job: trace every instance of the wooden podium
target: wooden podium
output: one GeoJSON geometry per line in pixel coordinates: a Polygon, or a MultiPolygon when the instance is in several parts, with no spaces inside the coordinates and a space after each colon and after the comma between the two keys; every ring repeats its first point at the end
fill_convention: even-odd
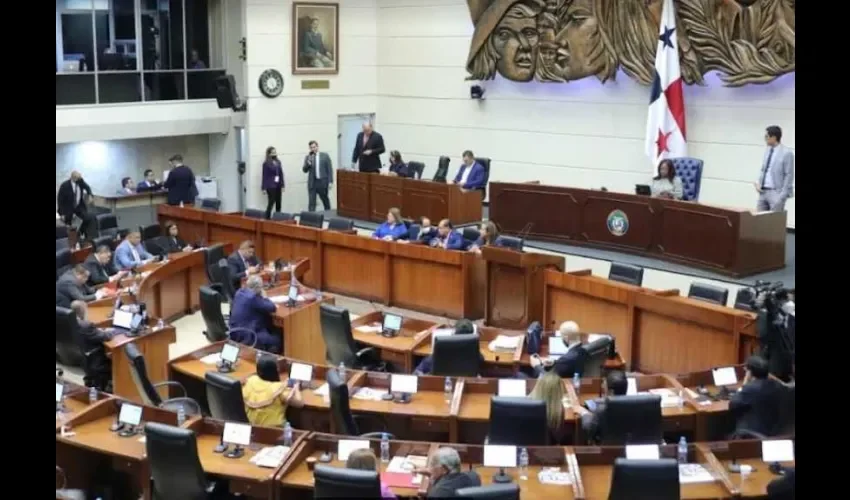
{"type": "Polygon", "coordinates": [[[512,329],[524,329],[531,321],[543,321],[543,293],[544,271],[549,268],[555,268],[563,272],[565,263],[565,257],[535,253],[526,253],[498,247],[487,246],[481,248],[481,254],[486,264],[486,289],[485,324],[489,326],[512,329]]]}

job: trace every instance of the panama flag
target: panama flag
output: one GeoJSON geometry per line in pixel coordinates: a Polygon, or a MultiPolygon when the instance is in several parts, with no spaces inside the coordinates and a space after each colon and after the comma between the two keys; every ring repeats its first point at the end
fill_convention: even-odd
{"type": "Polygon", "coordinates": [[[652,162],[653,174],[659,161],[665,158],[674,158],[687,156],[687,150],[683,85],[680,72],[678,43],[673,0],[664,0],[659,29],[659,37],[655,62],[655,72],[651,92],[646,132],[645,152],[652,162]]]}

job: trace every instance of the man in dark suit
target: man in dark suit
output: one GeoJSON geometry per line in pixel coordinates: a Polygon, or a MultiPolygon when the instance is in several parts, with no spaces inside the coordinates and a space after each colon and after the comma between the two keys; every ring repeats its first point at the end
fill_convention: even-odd
{"type": "Polygon", "coordinates": [[[333,170],[332,161],[330,157],[327,153],[319,151],[319,146],[317,141],[313,140],[309,142],[310,153],[305,157],[302,169],[303,172],[308,174],[307,184],[308,190],[308,211],[313,212],[316,208],[316,196],[320,196],[325,211],[330,210],[330,202],[328,196],[328,189],[333,183],[333,170]]]}
{"type": "Polygon", "coordinates": [[[581,415],[581,421],[582,429],[589,443],[597,443],[601,441],[600,423],[606,409],[606,398],[609,396],[625,396],[628,390],[628,382],[625,373],[619,370],[613,370],[608,373],[603,381],[602,390],[602,397],[594,400],[586,401],[585,406],[575,405],[571,406],[575,412],[581,415]]]}
{"type": "Polygon", "coordinates": [[[782,476],[773,480],[768,484],[766,489],[768,498],[770,500],[795,500],[795,468],[787,468],[782,476]]]}
{"type": "Polygon", "coordinates": [[[360,172],[367,172],[378,173],[381,168],[381,162],[380,155],[385,152],[384,142],[381,134],[373,131],[373,127],[371,123],[367,122],[363,124],[362,132],[357,135],[352,156],[352,170],[354,167],[354,163],[358,164],[360,172]]]}
{"type": "Polygon", "coordinates": [[[164,188],[168,190],[167,203],[173,206],[184,204],[193,204],[197,194],[197,188],[195,184],[195,177],[193,172],[188,166],[184,165],[182,155],[176,154],[169,159],[172,167],[164,184],[164,188]]]}
{"type": "Polygon", "coordinates": [[[137,192],[146,192],[155,191],[161,189],[162,185],[156,181],[155,175],[152,169],[147,169],[144,173],[144,180],[137,184],[137,192]]]}
{"type": "Polygon", "coordinates": [[[76,265],[62,275],[56,283],[56,287],[57,305],[69,307],[72,302],[78,300],[85,302],[90,302],[110,295],[113,293],[105,289],[101,289],[96,291],[87,284],[89,273],[83,265],[76,265]]]}
{"type": "Polygon", "coordinates": [[[229,270],[237,288],[240,287],[241,279],[247,276],[255,274],[261,271],[261,263],[259,259],[255,254],[255,246],[252,241],[246,240],[241,243],[237,251],[231,254],[227,259],[229,270]]]}
{"type": "Polygon", "coordinates": [[[111,393],[111,363],[105,352],[103,343],[111,339],[113,335],[98,328],[87,319],[87,304],[79,300],[71,302],[70,307],[76,314],[79,328],[83,343],[83,348],[88,355],[87,377],[95,377],[90,382],[99,389],[111,393]]]}
{"type": "MultiPolygon", "coordinates": [[[[276,331],[272,334],[272,315],[276,310],[276,306],[271,300],[267,298],[263,289],[263,279],[259,276],[252,276],[247,279],[246,285],[237,291],[232,301],[230,311],[230,329],[243,328],[257,333],[256,348],[270,352],[280,353],[282,344],[280,333],[276,331]]],[[[231,333],[231,339],[240,342],[244,342],[248,335],[243,332],[235,331],[231,333]]]]}
{"type": "Polygon", "coordinates": [[[746,374],[741,388],[730,396],[729,403],[729,410],[736,418],[736,432],[745,431],[752,431],[767,436],[774,435],[780,422],[780,407],[784,388],[781,383],[769,377],[768,361],[757,354],[749,357],[745,365],[746,369],[746,374]]]}
{"type": "Polygon", "coordinates": [[[95,236],[95,228],[96,218],[88,212],[86,202],[89,199],[93,196],[91,188],[84,180],[79,172],[75,170],[71,172],[70,178],[60,184],[57,194],[57,211],[64,221],[65,225],[70,226],[75,214],[82,222],[80,228],[80,234],[90,238],[95,236]]]}
{"type": "Polygon", "coordinates": [[[567,349],[566,353],[562,355],[553,362],[548,360],[544,361],[537,355],[532,355],[530,361],[531,366],[537,377],[541,376],[545,371],[554,370],[560,378],[572,378],[577,372],[580,376],[584,369],[584,365],[590,354],[582,344],[578,326],[575,322],[569,321],[563,323],[559,329],[559,334],[567,349]]]}
{"type": "Polygon", "coordinates": [[[92,287],[114,281],[119,280],[129,273],[126,271],[118,271],[115,267],[112,261],[112,253],[110,247],[106,245],[101,245],[84,261],[83,266],[89,273],[87,284],[92,287]]]}

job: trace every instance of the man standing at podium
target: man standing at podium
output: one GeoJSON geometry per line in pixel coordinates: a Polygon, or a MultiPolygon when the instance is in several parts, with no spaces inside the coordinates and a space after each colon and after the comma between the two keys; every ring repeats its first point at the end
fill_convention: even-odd
{"type": "Polygon", "coordinates": [[[787,199],[793,196],[794,162],[794,155],[792,151],[781,143],[782,131],[779,126],[768,126],[765,137],[767,148],[765,152],[759,179],[755,186],[759,196],[757,204],[757,211],[784,211],[787,199]]]}
{"type": "Polygon", "coordinates": [[[371,123],[365,122],[362,127],[362,132],[357,135],[352,156],[352,169],[357,162],[360,172],[365,172],[378,173],[381,168],[381,164],[380,155],[385,152],[384,142],[381,134],[373,131],[373,127],[371,123]]]}

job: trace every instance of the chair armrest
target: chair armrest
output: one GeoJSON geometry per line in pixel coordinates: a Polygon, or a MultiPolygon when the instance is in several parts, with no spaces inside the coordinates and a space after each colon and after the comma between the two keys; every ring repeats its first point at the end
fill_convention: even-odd
{"type": "Polygon", "coordinates": [[[385,433],[390,441],[396,438],[393,435],[387,432],[371,432],[369,433],[360,434],[359,437],[367,439],[381,439],[385,433]]]}
{"type": "Polygon", "coordinates": [[[164,381],[157,383],[153,384],[153,388],[156,389],[160,387],[167,386],[179,387],[184,397],[185,397],[187,393],[184,386],[178,382],[174,381],[164,381]]]}
{"type": "Polygon", "coordinates": [[[199,403],[193,399],[188,397],[176,397],[161,401],[160,408],[166,408],[175,405],[183,406],[185,410],[185,414],[188,416],[202,415],[202,411],[199,403]]]}
{"type": "Polygon", "coordinates": [[[232,328],[228,329],[227,334],[230,339],[231,337],[231,332],[240,332],[249,333],[253,340],[250,345],[250,347],[255,347],[256,343],[257,343],[258,337],[257,333],[247,328],[239,327],[235,327],[237,328],[232,328]]]}
{"type": "Polygon", "coordinates": [[[368,354],[376,354],[377,352],[376,348],[372,347],[367,347],[360,350],[355,353],[355,356],[359,359],[368,354]]]}
{"type": "Polygon", "coordinates": [[[733,440],[738,439],[751,439],[766,440],[770,438],[758,432],[745,429],[741,429],[735,431],[731,436],[733,440]]]}

